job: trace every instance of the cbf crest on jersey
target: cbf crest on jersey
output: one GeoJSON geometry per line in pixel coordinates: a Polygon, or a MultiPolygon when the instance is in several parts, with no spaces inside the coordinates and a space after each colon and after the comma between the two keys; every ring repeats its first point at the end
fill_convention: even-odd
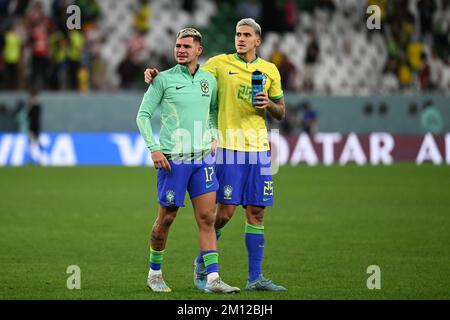
{"type": "Polygon", "coordinates": [[[205,79],[204,79],[200,81],[201,89],[202,93],[205,94],[209,93],[209,84],[207,80],[205,79]]]}

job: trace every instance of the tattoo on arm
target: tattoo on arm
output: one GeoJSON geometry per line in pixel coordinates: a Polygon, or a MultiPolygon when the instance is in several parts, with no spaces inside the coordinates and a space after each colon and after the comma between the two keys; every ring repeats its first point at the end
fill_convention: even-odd
{"type": "Polygon", "coordinates": [[[283,120],[283,119],[285,115],[285,103],[284,98],[282,98],[276,101],[270,100],[270,104],[269,108],[267,108],[270,115],[274,118],[280,121],[283,120]]]}

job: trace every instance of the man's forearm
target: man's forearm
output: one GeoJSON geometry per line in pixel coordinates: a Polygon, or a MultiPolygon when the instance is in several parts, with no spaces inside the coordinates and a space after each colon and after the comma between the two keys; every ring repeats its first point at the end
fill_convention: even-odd
{"type": "Polygon", "coordinates": [[[283,120],[285,114],[285,110],[284,99],[281,99],[275,102],[271,100],[270,101],[269,107],[267,109],[271,116],[276,119],[280,121],[283,120]]]}
{"type": "Polygon", "coordinates": [[[146,145],[150,150],[152,152],[160,150],[160,145],[158,144],[153,136],[152,130],[151,123],[150,121],[151,117],[147,117],[141,113],[137,115],[136,122],[141,135],[144,140],[146,145]]]}

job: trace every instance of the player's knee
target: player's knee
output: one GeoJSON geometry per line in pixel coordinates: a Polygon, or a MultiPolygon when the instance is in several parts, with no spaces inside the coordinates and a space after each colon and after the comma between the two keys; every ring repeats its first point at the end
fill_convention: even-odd
{"type": "Polygon", "coordinates": [[[162,219],[162,223],[165,228],[166,228],[170,227],[174,220],[175,220],[177,213],[176,211],[166,211],[163,216],[162,219]]]}
{"type": "Polygon", "coordinates": [[[235,211],[235,207],[233,206],[222,206],[219,208],[218,215],[219,217],[220,215],[220,219],[226,222],[228,222],[232,217],[233,216],[235,211]]]}
{"type": "Polygon", "coordinates": [[[206,211],[199,214],[199,221],[200,225],[204,227],[211,228],[214,226],[215,220],[215,216],[213,211],[211,209],[210,211],[206,211]]]}
{"type": "Polygon", "coordinates": [[[262,207],[248,207],[247,210],[247,217],[250,223],[261,224],[263,223],[264,219],[264,208],[262,207]]]}
{"type": "Polygon", "coordinates": [[[167,227],[171,225],[175,219],[176,217],[176,213],[174,214],[170,214],[165,217],[164,222],[164,223],[167,227]]]}
{"type": "Polygon", "coordinates": [[[225,213],[218,213],[216,220],[215,227],[220,229],[221,228],[225,226],[229,221],[231,218],[233,216],[225,213]]]}

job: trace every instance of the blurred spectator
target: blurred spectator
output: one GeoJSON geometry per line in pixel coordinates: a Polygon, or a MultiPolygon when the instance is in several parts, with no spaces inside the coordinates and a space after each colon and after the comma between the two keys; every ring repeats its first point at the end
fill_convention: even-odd
{"type": "Polygon", "coordinates": [[[423,52],[422,55],[422,60],[423,62],[421,70],[419,72],[419,83],[421,91],[425,91],[430,89],[431,88],[430,75],[430,67],[427,56],[425,52],[423,52]]]}
{"type": "Polygon", "coordinates": [[[14,115],[15,121],[17,124],[17,128],[18,132],[24,134],[28,136],[29,134],[29,129],[28,110],[27,105],[25,101],[21,99],[19,99],[16,104],[16,106],[13,112],[11,113],[14,115]]]}
{"type": "Polygon", "coordinates": [[[35,89],[31,89],[28,94],[28,97],[26,101],[21,99],[17,101],[17,104],[13,112],[13,114],[17,123],[17,127],[18,131],[24,134],[28,137],[28,150],[29,160],[34,164],[42,164],[42,153],[39,139],[41,131],[41,105],[39,101],[39,92],[35,89]]]}
{"type": "Polygon", "coordinates": [[[85,58],[87,61],[89,63],[93,56],[101,52],[101,51],[106,39],[97,22],[93,22],[93,23],[83,29],[85,40],[85,45],[84,49],[87,57],[85,58]]]}
{"type": "Polygon", "coordinates": [[[398,60],[401,56],[401,49],[399,45],[400,41],[397,33],[394,33],[393,36],[388,37],[387,40],[387,54],[389,59],[391,59],[398,60]]]}
{"type": "Polygon", "coordinates": [[[395,1],[388,1],[388,23],[390,24],[392,33],[394,39],[401,48],[406,48],[412,37],[415,31],[415,25],[414,16],[409,9],[408,0],[399,0],[395,1]]]}
{"type": "Polygon", "coordinates": [[[309,92],[314,90],[314,83],[315,67],[319,57],[320,52],[319,46],[316,35],[313,31],[309,33],[310,39],[306,47],[305,62],[303,76],[303,90],[309,92]]]}
{"type": "Polygon", "coordinates": [[[410,42],[407,48],[408,62],[412,69],[415,71],[421,70],[423,66],[423,59],[422,61],[423,53],[423,47],[422,43],[418,42],[410,42]]]}
{"type": "Polygon", "coordinates": [[[83,56],[84,56],[83,60],[84,68],[81,75],[89,78],[89,84],[85,84],[95,90],[99,90],[107,88],[106,79],[106,73],[107,71],[106,64],[103,60],[101,53],[106,37],[98,26],[97,22],[92,22],[92,24],[86,27],[84,31],[85,35],[85,48],[83,56]]]}
{"type": "Polygon", "coordinates": [[[419,13],[420,28],[422,35],[425,35],[432,32],[433,28],[433,16],[435,12],[436,8],[436,5],[434,0],[418,0],[417,5],[418,15],[419,13]]]}
{"type": "Polygon", "coordinates": [[[67,83],[65,75],[67,74],[66,68],[66,64],[68,45],[68,39],[66,35],[60,30],[56,30],[49,36],[49,55],[51,63],[50,73],[49,78],[49,87],[54,90],[65,89],[67,88],[67,83]]]}
{"type": "Polygon", "coordinates": [[[413,82],[413,76],[411,70],[408,65],[407,63],[407,59],[403,58],[400,63],[398,70],[398,77],[401,89],[402,88],[407,88],[411,86],[413,82]]]}
{"type": "Polygon", "coordinates": [[[82,23],[83,25],[88,24],[97,20],[101,15],[101,10],[96,0],[75,0],[75,5],[79,6],[82,13],[82,23]]]}
{"type": "Polygon", "coordinates": [[[92,89],[97,90],[103,90],[109,88],[109,83],[107,80],[107,65],[105,61],[103,59],[100,52],[96,52],[93,56],[91,63],[91,79],[92,89]]]}
{"type": "Polygon", "coordinates": [[[39,101],[39,92],[34,89],[30,91],[29,98],[27,105],[28,109],[28,126],[29,146],[30,156],[32,163],[38,164],[42,164],[42,154],[39,139],[41,131],[41,105],[39,101]]]}
{"type": "Polygon", "coordinates": [[[129,41],[128,44],[127,48],[130,55],[131,61],[132,59],[135,64],[141,64],[148,60],[150,53],[150,52],[146,45],[145,38],[145,34],[141,32],[137,31],[135,31],[135,32],[129,41]]]}
{"type": "Polygon", "coordinates": [[[30,86],[38,88],[43,88],[47,83],[47,73],[49,68],[48,51],[49,44],[48,43],[48,33],[47,28],[45,24],[37,24],[31,31],[31,39],[30,39],[32,51],[32,65],[30,79],[30,86]]]}
{"type": "Polygon", "coordinates": [[[67,8],[71,5],[73,1],[71,0],[53,0],[51,8],[51,17],[54,23],[57,27],[57,29],[62,30],[66,28],[67,12],[67,8]]]}
{"type": "Polygon", "coordinates": [[[137,83],[142,83],[142,67],[138,64],[135,61],[132,57],[133,55],[131,51],[128,51],[126,56],[121,62],[118,67],[118,73],[120,77],[120,87],[127,89],[136,87],[137,83]]]}
{"type": "Polygon", "coordinates": [[[157,54],[153,54],[150,58],[149,60],[154,61],[154,65],[158,67],[156,68],[159,70],[166,70],[170,68],[173,64],[172,58],[166,54],[162,54],[158,55],[157,54]]]}
{"type": "Polygon", "coordinates": [[[297,11],[297,9],[296,4],[294,0],[286,0],[284,3],[284,12],[285,30],[283,31],[288,31],[293,32],[295,29],[298,22],[297,11]]]}
{"type": "Polygon", "coordinates": [[[450,52],[450,42],[449,38],[450,30],[450,1],[444,1],[442,3],[442,10],[436,10],[434,17],[434,44],[439,57],[445,61],[448,61],[450,52]]]}
{"type": "Polygon", "coordinates": [[[399,87],[399,82],[396,74],[396,70],[398,69],[396,60],[394,59],[390,59],[392,60],[389,60],[387,65],[384,71],[383,70],[382,81],[382,85],[381,90],[383,94],[390,93],[394,93],[398,91],[399,87]]]}
{"type": "Polygon", "coordinates": [[[276,42],[274,46],[273,50],[269,58],[269,61],[273,63],[278,68],[280,67],[284,58],[284,54],[280,49],[279,42],[276,42]]]}
{"type": "Polygon", "coordinates": [[[438,59],[436,52],[435,53],[434,49],[430,58],[426,53],[423,53],[423,66],[419,73],[419,77],[420,89],[423,91],[430,91],[434,90],[439,89],[439,83],[441,82],[443,65],[442,61],[438,59]]]}
{"type": "Polygon", "coordinates": [[[43,11],[43,9],[41,1],[36,1],[29,11],[28,12],[26,16],[26,23],[28,28],[33,28],[38,25],[42,23],[47,23],[45,15],[43,11]]]}
{"type": "Polygon", "coordinates": [[[133,20],[134,26],[139,32],[145,33],[149,30],[150,26],[151,7],[148,0],[139,0],[139,6],[138,10],[134,16],[133,20]]]}
{"type": "Polygon", "coordinates": [[[80,69],[83,50],[84,48],[84,39],[83,35],[80,31],[76,30],[70,30],[67,35],[68,39],[67,58],[68,73],[69,79],[68,84],[69,82],[69,88],[74,90],[78,89],[78,79],[79,75],[78,73],[80,69]]]}
{"type": "Polygon", "coordinates": [[[302,131],[302,102],[301,104],[295,105],[286,109],[286,115],[283,119],[280,125],[280,128],[283,133],[288,134],[300,134],[302,131]]]}
{"type": "Polygon", "coordinates": [[[303,131],[309,134],[313,135],[317,133],[318,131],[319,121],[319,117],[318,112],[312,109],[309,102],[307,101],[302,103],[301,107],[302,113],[301,127],[303,131]]]}
{"type": "Polygon", "coordinates": [[[4,77],[5,87],[8,89],[18,89],[19,85],[18,81],[19,79],[19,63],[21,58],[22,50],[22,41],[16,31],[15,24],[11,24],[7,30],[5,34],[4,41],[3,53],[4,67],[4,77]]]}
{"type": "Polygon", "coordinates": [[[85,64],[82,64],[77,74],[78,86],[79,91],[85,93],[89,91],[91,86],[91,83],[89,66],[85,64]]]}
{"type": "Polygon", "coordinates": [[[298,83],[298,74],[296,69],[292,62],[288,59],[286,55],[283,55],[284,59],[283,59],[279,69],[282,79],[282,87],[286,90],[297,90],[299,86],[298,83]]]}
{"type": "Polygon", "coordinates": [[[4,54],[3,56],[5,41],[5,33],[4,29],[3,29],[0,24],[0,87],[1,89],[4,85],[3,86],[4,80],[4,74],[5,70],[4,61],[4,54]]]}
{"type": "Polygon", "coordinates": [[[443,61],[439,58],[436,52],[436,50],[432,49],[431,56],[429,57],[427,56],[426,60],[429,66],[429,89],[431,90],[435,90],[439,89],[443,76],[442,73],[444,69],[444,65],[443,61]]]}
{"type": "Polygon", "coordinates": [[[269,61],[275,64],[279,71],[281,76],[282,86],[284,90],[293,90],[297,89],[297,75],[296,68],[286,55],[279,49],[278,42],[269,58],[269,61]]]}

